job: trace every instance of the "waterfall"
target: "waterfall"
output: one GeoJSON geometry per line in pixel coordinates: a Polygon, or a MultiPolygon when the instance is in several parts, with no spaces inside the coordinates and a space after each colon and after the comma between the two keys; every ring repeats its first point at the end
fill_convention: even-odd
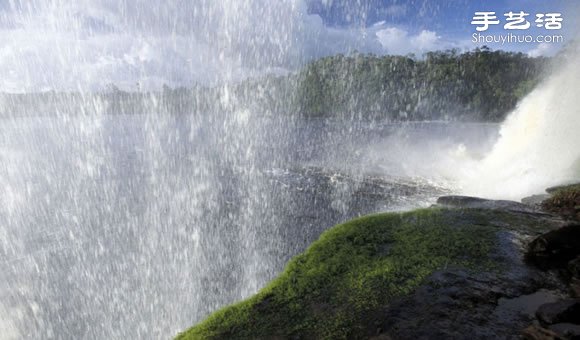
{"type": "Polygon", "coordinates": [[[281,166],[288,157],[294,120],[271,121],[258,110],[249,110],[243,101],[230,94],[226,84],[267,72],[284,72],[301,62],[304,18],[308,18],[304,1],[238,1],[34,0],[9,2],[0,5],[0,92],[26,93],[25,97],[1,96],[0,105],[4,117],[0,129],[0,339],[36,338],[85,339],[168,338],[224,305],[250,296],[277,274],[290,255],[298,252],[311,237],[295,242],[282,242],[289,231],[281,209],[293,209],[287,191],[274,187],[264,170],[281,166]],[[196,96],[190,91],[176,99],[179,109],[159,91],[163,86],[192,88],[197,84],[215,87],[214,104],[207,107],[189,99],[196,96]]]}
{"type": "MultiPolygon", "coordinates": [[[[299,92],[295,72],[308,61],[327,55],[407,51],[407,40],[413,42],[413,51],[422,52],[428,47],[452,47],[429,30],[410,31],[384,22],[355,24],[372,7],[361,0],[338,6],[351,26],[336,27],[310,12],[306,0],[0,0],[0,339],[167,339],[222,307],[251,296],[279,274],[291,257],[301,252],[329,227],[359,215],[429,206],[437,196],[450,193],[447,179],[457,175],[466,192],[490,196],[516,196],[577,177],[579,148],[577,93],[578,59],[530,94],[504,124],[500,140],[484,161],[466,161],[454,157],[495,134],[494,127],[429,122],[404,124],[366,121],[355,111],[343,119],[308,119],[285,112],[285,104],[299,92]],[[253,85],[252,78],[266,75],[289,75],[283,86],[269,86],[278,80],[270,76],[253,85]],[[439,153],[454,145],[451,155],[439,153]],[[251,86],[235,88],[245,79],[251,86]]],[[[412,20],[430,17],[440,2],[411,2],[412,20]]],[[[397,6],[384,11],[386,16],[407,13],[397,6]]],[[[321,1],[320,6],[331,6],[334,1],[321,1]]]]}
{"type": "Polygon", "coordinates": [[[482,160],[470,162],[459,174],[463,176],[460,181],[466,194],[495,198],[514,199],[518,200],[529,195],[543,193],[547,187],[580,180],[580,106],[578,100],[580,93],[580,56],[577,54],[560,57],[565,59],[559,68],[551,74],[534,90],[522,100],[501,126],[500,136],[493,148],[482,160]]]}

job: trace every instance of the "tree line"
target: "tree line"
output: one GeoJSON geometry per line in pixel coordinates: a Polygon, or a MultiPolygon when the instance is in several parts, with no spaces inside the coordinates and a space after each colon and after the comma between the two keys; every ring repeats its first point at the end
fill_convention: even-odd
{"type": "Polygon", "coordinates": [[[298,97],[299,113],[316,116],[356,114],[362,117],[396,120],[459,120],[498,121],[503,119],[527,93],[531,91],[544,76],[548,58],[531,58],[521,53],[494,51],[484,48],[461,54],[454,50],[428,53],[421,60],[410,56],[380,56],[366,55],[344,56],[340,55],[320,59],[308,65],[298,76],[298,97]]]}
{"type": "Polygon", "coordinates": [[[421,59],[414,56],[382,56],[359,54],[329,56],[312,62],[295,72],[282,76],[271,75],[218,86],[165,87],[159,92],[125,92],[112,85],[103,93],[68,93],[50,92],[39,94],[0,94],[3,109],[0,115],[32,115],[68,112],[79,114],[97,112],[112,114],[166,113],[177,114],[209,114],[217,112],[234,112],[242,108],[263,115],[293,115],[342,119],[397,120],[447,120],[500,121],[515,107],[519,100],[532,90],[547,73],[548,58],[532,58],[524,54],[482,48],[463,53],[454,50],[426,53],[421,59]]]}

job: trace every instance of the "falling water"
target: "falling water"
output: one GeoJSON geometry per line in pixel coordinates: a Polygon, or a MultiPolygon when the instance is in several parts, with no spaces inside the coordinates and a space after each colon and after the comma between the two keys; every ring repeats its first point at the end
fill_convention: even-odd
{"type": "Polygon", "coordinates": [[[547,187],[580,181],[580,108],[578,101],[580,83],[580,54],[571,55],[572,47],[559,69],[524,99],[501,126],[500,137],[490,152],[481,161],[465,162],[463,172],[459,172],[465,193],[487,197],[519,200],[525,196],[543,193],[547,187]]]}
{"type": "MultiPolygon", "coordinates": [[[[494,125],[421,123],[405,125],[350,121],[306,120],[290,115],[274,115],[255,98],[279,102],[286,93],[271,94],[266,87],[243,98],[231,88],[236,81],[266,74],[286,74],[310,59],[347,50],[375,52],[378,44],[362,30],[327,28],[319,16],[308,14],[306,1],[123,0],[16,0],[0,3],[0,227],[0,339],[82,339],[169,338],[225,305],[250,296],[280,272],[289,258],[302,251],[328,227],[354,216],[379,211],[407,209],[431,204],[436,196],[449,192],[449,171],[457,168],[457,145],[473,150],[495,139],[494,125]],[[455,150],[442,162],[439,150],[455,150]],[[163,86],[184,88],[166,92],[163,86]],[[206,100],[197,100],[202,91],[206,100]]],[[[566,111],[557,111],[563,120],[575,115],[570,93],[564,97],[566,111]]],[[[569,89],[575,84],[573,77],[562,75],[569,89]]],[[[558,145],[574,151],[573,144],[558,145]]]]}
{"type": "MultiPolygon", "coordinates": [[[[270,73],[287,73],[306,59],[332,52],[343,47],[307,48],[306,40],[323,41],[326,34],[339,34],[324,27],[318,16],[308,15],[304,1],[180,1],[38,0],[1,3],[0,91],[25,94],[0,94],[0,277],[0,339],[82,339],[169,338],[222,306],[246,298],[278,274],[290,257],[303,250],[326,228],[359,214],[427,205],[445,190],[431,181],[406,177],[404,171],[391,177],[379,176],[382,171],[360,148],[392,134],[397,127],[321,121],[303,121],[291,116],[272,116],[266,108],[237,97],[228,84],[247,77],[270,73]],[[204,92],[210,103],[194,100],[200,87],[214,86],[204,92]],[[188,87],[175,92],[160,91],[164,85],[188,87]]],[[[358,36],[347,33],[345,44],[357,48],[358,36]]],[[[424,128],[409,127],[409,134],[423,134],[424,128]]],[[[266,89],[252,97],[267,96],[266,89]]]]}

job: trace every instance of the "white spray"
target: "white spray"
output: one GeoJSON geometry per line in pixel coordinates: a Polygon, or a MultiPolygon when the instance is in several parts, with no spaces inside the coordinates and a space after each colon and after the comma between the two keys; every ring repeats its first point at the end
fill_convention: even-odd
{"type": "Polygon", "coordinates": [[[464,169],[460,181],[464,193],[468,194],[493,198],[520,199],[525,196],[543,192],[546,187],[574,181],[580,179],[580,106],[578,101],[580,97],[580,58],[578,54],[568,59],[565,66],[550,77],[524,99],[502,125],[499,139],[489,154],[480,161],[474,162],[464,169]]]}

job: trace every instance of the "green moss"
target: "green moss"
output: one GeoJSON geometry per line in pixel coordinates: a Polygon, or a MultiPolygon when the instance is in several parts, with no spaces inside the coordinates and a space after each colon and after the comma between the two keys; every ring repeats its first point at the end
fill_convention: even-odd
{"type": "Polygon", "coordinates": [[[402,214],[392,213],[367,216],[334,227],[326,232],[303,253],[289,262],[284,272],[254,297],[216,312],[200,324],[179,335],[178,339],[251,339],[299,336],[310,338],[344,339],[358,338],[364,331],[364,321],[362,316],[387,304],[393,299],[410,293],[436,270],[448,266],[460,266],[473,269],[494,266],[488,255],[495,244],[496,228],[484,225],[488,218],[484,212],[472,212],[468,217],[454,210],[427,209],[402,214]]]}
{"type": "Polygon", "coordinates": [[[555,191],[550,198],[542,202],[542,208],[547,211],[560,215],[566,218],[580,220],[580,184],[571,185],[563,187],[555,191]]]}

